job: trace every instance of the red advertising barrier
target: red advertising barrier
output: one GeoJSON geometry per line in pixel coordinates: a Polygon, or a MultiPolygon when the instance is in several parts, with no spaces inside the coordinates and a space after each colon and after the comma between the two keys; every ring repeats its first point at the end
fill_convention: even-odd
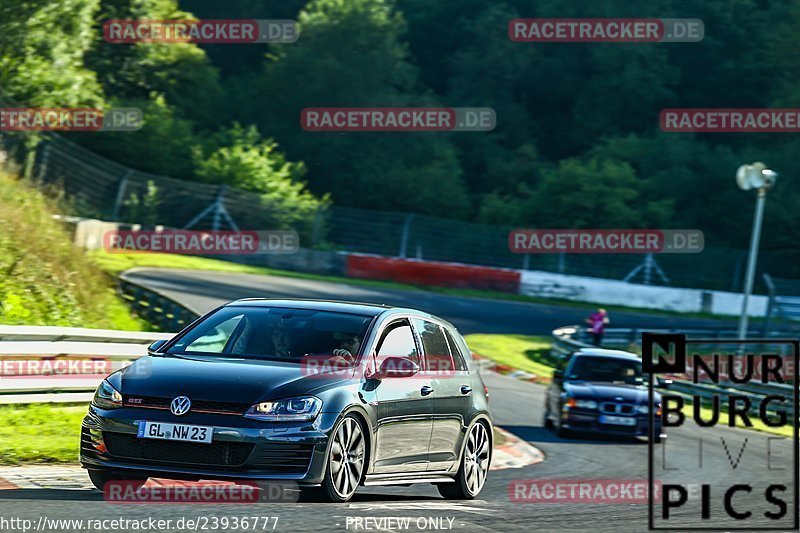
{"type": "Polygon", "coordinates": [[[410,259],[388,258],[379,256],[355,254],[350,254],[347,258],[347,277],[397,281],[410,284],[463,288],[482,289],[513,293],[518,293],[520,285],[520,272],[512,270],[452,263],[423,261],[410,259]]]}

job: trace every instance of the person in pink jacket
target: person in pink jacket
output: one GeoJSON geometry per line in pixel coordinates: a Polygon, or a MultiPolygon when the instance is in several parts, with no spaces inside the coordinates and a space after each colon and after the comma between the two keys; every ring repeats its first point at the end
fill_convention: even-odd
{"type": "Polygon", "coordinates": [[[587,324],[589,324],[588,328],[592,336],[594,345],[599,346],[601,345],[604,333],[605,327],[610,321],[606,310],[600,307],[596,312],[591,314],[586,320],[587,324]]]}

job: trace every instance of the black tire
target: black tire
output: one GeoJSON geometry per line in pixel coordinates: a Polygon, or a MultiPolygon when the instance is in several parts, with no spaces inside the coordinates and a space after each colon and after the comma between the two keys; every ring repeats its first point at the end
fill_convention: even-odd
{"type": "Polygon", "coordinates": [[[134,484],[135,490],[137,490],[147,482],[148,478],[137,476],[116,474],[112,471],[104,470],[88,470],[88,475],[94,487],[102,492],[106,492],[106,484],[111,481],[123,481],[134,484]]]}
{"type": "Polygon", "coordinates": [[[355,415],[348,414],[339,421],[331,433],[330,442],[326,459],[326,472],[320,487],[307,493],[305,497],[313,501],[318,498],[331,502],[343,503],[350,500],[363,480],[367,467],[367,456],[366,435],[363,425],[355,415]],[[354,454],[350,458],[350,463],[339,465],[339,470],[344,469],[343,473],[338,477],[334,471],[334,462],[338,462],[336,450],[342,449],[336,440],[342,430],[352,430],[352,428],[357,428],[360,439],[360,447],[357,442],[353,442],[355,449],[347,452],[354,454]],[[341,484],[345,475],[350,479],[346,483],[345,490],[341,490],[341,484]],[[360,456],[360,471],[355,475],[358,467],[360,456]],[[340,488],[336,489],[339,482],[340,488]]]}
{"type": "Polygon", "coordinates": [[[662,437],[660,433],[655,433],[653,440],[653,442],[657,444],[662,442],[662,437]]]}
{"type": "Polygon", "coordinates": [[[562,422],[560,418],[559,421],[555,426],[556,428],[556,435],[560,438],[568,438],[570,435],[570,430],[567,429],[562,426],[562,422]]]}
{"type": "Polygon", "coordinates": [[[549,407],[545,407],[544,417],[544,422],[543,424],[546,429],[551,430],[553,429],[554,425],[551,419],[550,418],[549,407]]]}
{"type": "MultiPolygon", "coordinates": [[[[464,448],[461,455],[461,459],[458,472],[452,483],[442,483],[436,484],[439,493],[446,499],[471,500],[475,498],[479,495],[485,484],[485,480],[488,473],[489,463],[491,459],[492,439],[489,435],[489,430],[483,423],[477,422],[471,429],[464,441],[464,448]],[[480,452],[481,457],[485,454],[485,459],[483,459],[477,464],[473,461],[472,469],[480,469],[482,477],[476,489],[470,486],[471,481],[468,478],[467,463],[470,441],[469,439],[474,430],[480,432],[481,429],[486,440],[487,447],[486,452],[480,452]],[[485,470],[482,468],[482,460],[486,461],[485,470]]],[[[483,449],[483,444],[477,444],[479,451],[483,449]]]]}

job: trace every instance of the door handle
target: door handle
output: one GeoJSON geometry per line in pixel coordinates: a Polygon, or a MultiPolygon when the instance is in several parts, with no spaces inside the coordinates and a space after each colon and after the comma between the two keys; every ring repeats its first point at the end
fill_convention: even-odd
{"type": "Polygon", "coordinates": [[[426,396],[434,392],[434,390],[432,387],[428,386],[423,386],[420,391],[422,395],[422,396],[426,396]]]}
{"type": "Polygon", "coordinates": [[[472,392],[472,388],[470,386],[466,385],[462,385],[460,389],[461,393],[464,395],[470,394],[472,392]]]}

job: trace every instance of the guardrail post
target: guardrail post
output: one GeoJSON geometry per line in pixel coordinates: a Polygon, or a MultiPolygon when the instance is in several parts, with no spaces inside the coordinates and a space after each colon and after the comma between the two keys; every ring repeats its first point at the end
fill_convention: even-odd
{"type": "Polygon", "coordinates": [[[112,212],[111,218],[115,221],[119,219],[121,209],[127,187],[128,181],[133,172],[132,170],[128,170],[119,181],[117,192],[114,205],[112,212]]]}
{"type": "Polygon", "coordinates": [[[775,286],[770,276],[765,272],[762,277],[765,285],[768,290],[768,302],[762,329],[762,337],[766,338],[768,336],[770,323],[774,308],[775,298],[775,286]]]}
{"type": "Polygon", "coordinates": [[[414,214],[410,214],[406,216],[402,229],[400,249],[399,258],[406,258],[407,254],[408,242],[411,224],[415,216],[414,214]]]}

